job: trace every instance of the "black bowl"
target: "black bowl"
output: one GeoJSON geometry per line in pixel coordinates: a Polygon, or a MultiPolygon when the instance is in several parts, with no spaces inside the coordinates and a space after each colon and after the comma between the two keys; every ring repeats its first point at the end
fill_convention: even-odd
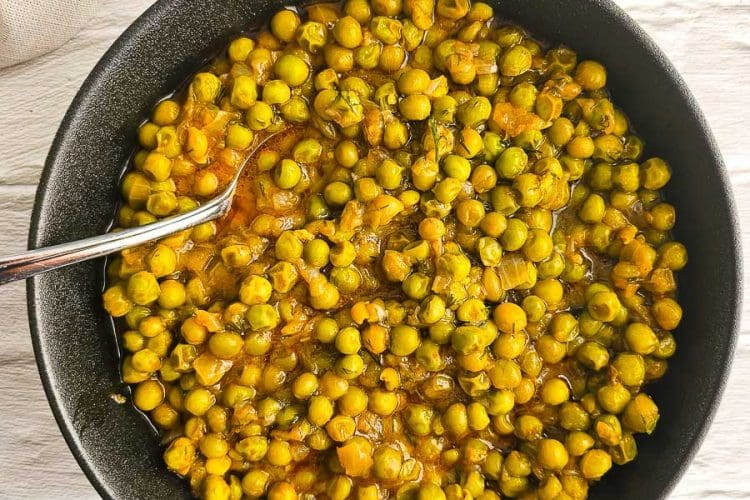
{"type": "MultiPolygon", "coordinates": [[[[661,422],[653,436],[639,440],[639,458],[629,465],[615,468],[592,492],[592,498],[660,498],[667,494],[687,467],[709,425],[724,386],[735,343],[740,297],[739,239],[732,198],[720,154],[698,106],[671,64],[636,24],[609,0],[492,0],[501,16],[511,18],[549,42],[567,44],[584,55],[605,62],[609,71],[609,85],[616,103],[625,109],[648,144],[648,153],[669,159],[675,170],[667,195],[679,213],[676,236],[689,250],[691,263],[680,275],[680,298],[686,315],[677,334],[679,348],[664,379],[650,389],[663,412],[661,422]]],[[[37,194],[30,233],[29,247],[39,247],[104,233],[112,218],[119,176],[135,144],[135,131],[154,103],[199,68],[211,51],[247,26],[258,22],[283,4],[269,0],[163,0],[148,10],[117,40],[88,77],[65,116],[49,154],[37,194]]],[[[142,415],[129,404],[117,404],[110,395],[127,392],[119,377],[117,345],[111,322],[101,307],[102,261],[93,261],[36,277],[28,285],[29,317],[38,366],[53,411],[70,448],[93,485],[103,497],[118,498],[190,497],[186,483],[169,473],[162,463],[158,439],[142,415]]]]}

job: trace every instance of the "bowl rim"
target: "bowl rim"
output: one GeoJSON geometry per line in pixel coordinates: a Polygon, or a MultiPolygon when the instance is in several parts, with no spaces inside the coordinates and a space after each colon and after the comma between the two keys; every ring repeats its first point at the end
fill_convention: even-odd
{"type": "MultiPolygon", "coordinates": [[[[660,497],[665,498],[674,488],[691,464],[712,423],[725,389],[734,359],[743,300],[743,262],[737,208],[727,170],[714,135],[698,103],[682,77],[664,53],[638,23],[612,0],[587,0],[621,23],[630,36],[640,41],[644,48],[665,71],[676,93],[688,103],[697,122],[696,126],[702,130],[715,161],[715,170],[724,193],[730,218],[727,222],[731,230],[726,236],[732,249],[731,261],[735,270],[736,278],[729,292],[734,300],[731,322],[731,331],[727,331],[726,348],[722,354],[721,377],[707,404],[707,409],[697,430],[686,444],[684,455],[677,468],[662,489],[660,497]]],[[[173,0],[158,0],[135,19],[109,47],[84,80],[61,121],[46,159],[35,195],[28,237],[28,249],[35,249],[47,244],[40,230],[43,225],[42,220],[47,212],[47,194],[55,159],[66,140],[69,129],[79,119],[80,103],[104,78],[109,64],[121,50],[126,49],[129,39],[148,29],[154,19],[158,19],[173,0]]],[[[61,398],[55,388],[55,381],[48,367],[48,350],[41,340],[41,328],[36,315],[40,284],[37,276],[26,281],[27,312],[36,365],[49,404],[58,426],[71,452],[94,489],[104,498],[116,498],[88,460],[72,423],[62,408],[61,398]]]]}

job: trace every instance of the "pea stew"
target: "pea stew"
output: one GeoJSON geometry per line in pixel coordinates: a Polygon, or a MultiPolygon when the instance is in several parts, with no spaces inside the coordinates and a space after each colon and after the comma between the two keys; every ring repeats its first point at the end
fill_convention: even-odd
{"type": "Polygon", "coordinates": [[[166,467],[188,480],[197,497],[215,500],[266,497],[270,499],[581,499],[613,467],[637,458],[636,433],[651,434],[660,412],[643,387],[665,374],[681,318],[674,273],[687,265],[686,247],[670,238],[676,211],[659,193],[671,178],[671,167],[662,158],[642,158],[644,144],[606,90],[607,69],[563,46],[548,48],[520,28],[496,18],[489,4],[464,0],[348,0],[276,12],[265,29],[235,39],[179,94],[158,103],[138,132],[139,149],[123,179],[116,226],[131,227],[190,210],[219,193],[247,157],[251,161],[227,216],[119,255],[108,263],[104,308],[116,319],[123,348],[122,379],[133,387],[131,400],[161,431],[166,467]]]}

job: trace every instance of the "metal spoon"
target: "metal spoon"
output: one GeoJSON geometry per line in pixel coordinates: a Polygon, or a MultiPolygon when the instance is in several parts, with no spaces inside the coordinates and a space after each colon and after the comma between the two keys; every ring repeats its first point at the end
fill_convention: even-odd
{"type": "Polygon", "coordinates": [[[0,285],[27,278],[44,272],[106,255],[128,248],[143,244],[221,217],[229,212],[235,191],[242,173],[256,153],[265,142],[279,133],[278,132],[263,139],[241,164],[231,181],[222,193],[208,202],[188,212],[152,223],[75,241],[37,249],[6,257],[0,258],[0,285]]]}

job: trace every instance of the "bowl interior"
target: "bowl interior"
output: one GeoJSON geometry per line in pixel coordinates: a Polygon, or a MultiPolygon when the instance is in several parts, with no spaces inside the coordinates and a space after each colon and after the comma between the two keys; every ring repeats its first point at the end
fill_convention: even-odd
{"type": "MultiPolygon", "coordinates": [[[[614,102],[626,111],[647,144],[647,154],[668,158],[675,172],[666,196],[677,208],[676,238],[686,244],[692,261],[680,275],[680,300],[686,314],[677,335],[679,348],[664,379],[649,388],[661,409],[662,419],[654,435],[639,440],[639,459],[623,467],[617,467],[591,491],[591,498],[662,498],[673,486],[689,462],[707,428],[723,386],[734,345],[740,298],[739,246],[732,201],[719,152],[701,114],[685,85],[659,50],[627,16],[609,1],[551,0],[489,0],[501,17],[513,19],[544,40],[565,44],[607,65],[614,102]]],[[[100,61],[71,105],[52,146],[38,191],[30,234],[30,246],[37,247],[104,233],[112,217],[118,178],[135,143],[135,130],[157,100],[177,87],[183,79],[199,68],[212,49],[282,5],[270,0],[161,0],[135,22],[100,61]]],[[[129,403],[118,404],[111,395],[128,393],[119,378],[117,347],[112,324],[101,307],[102,261],[93,261],[36,277],[29,282],[28,297],[31,330],[40,371],[54,414],[77,460],[101,495],[116,498],[191,497],[186,483],[164,469],[157,437],[140,413],[129,403]]]]}

